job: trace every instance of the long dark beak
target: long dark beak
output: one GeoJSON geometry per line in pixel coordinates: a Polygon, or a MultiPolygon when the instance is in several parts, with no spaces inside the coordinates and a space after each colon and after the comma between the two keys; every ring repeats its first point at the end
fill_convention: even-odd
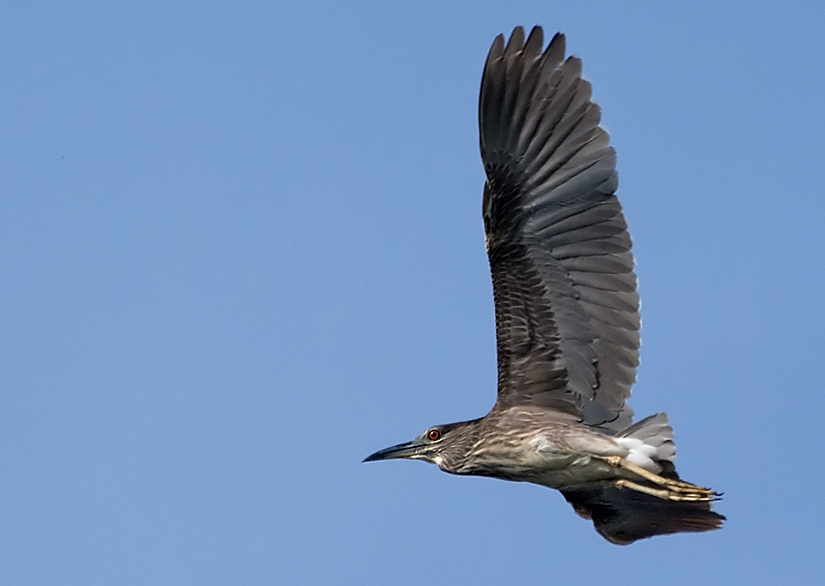
{"type": "Polygon", "coordinates": [[[419,440],[414,440],[409,442],[404,443],[381,450],[372,454],[364,459],[363,462],[367,462],[393,459],[408,458],[412,458],[420,453],[420,449],[424,444],[419,440]]]}

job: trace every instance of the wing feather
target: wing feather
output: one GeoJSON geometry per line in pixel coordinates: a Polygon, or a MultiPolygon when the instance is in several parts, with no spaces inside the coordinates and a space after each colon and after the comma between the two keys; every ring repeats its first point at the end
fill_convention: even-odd
{"type": "Polygon", "coordinates": [[[519,404],[538,405],[573,415],[590,424],[618,430],[631,422],[632,412],[626,403],[638,363],[640,317],[630,238],[615,191],[618,185],[615,154],[606,131],[600,127],[601,108],[591,101],[592,85],[581,78],[582,62],[573,56],[566,59],[564,37],[557,33],[543,52],[543,30],[536,26],[525,41],[524,29],[518,27],[506,43],[502,34],[495,39],[488,55],[481,86],[479,106],[480,145],[487,178],[484,191],[483,214],[495,298],[499,386],[497,407],[519,404]]]}

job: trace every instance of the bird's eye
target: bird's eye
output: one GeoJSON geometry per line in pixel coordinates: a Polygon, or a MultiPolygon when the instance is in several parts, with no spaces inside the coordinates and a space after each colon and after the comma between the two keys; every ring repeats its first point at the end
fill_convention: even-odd
{"type": "Polygon", "coordinates": [[[440,439],[441,435],[440,431],[437,429],[431,429],[427,434],[428,439],[431,441],[436,441],[440,439]]]}

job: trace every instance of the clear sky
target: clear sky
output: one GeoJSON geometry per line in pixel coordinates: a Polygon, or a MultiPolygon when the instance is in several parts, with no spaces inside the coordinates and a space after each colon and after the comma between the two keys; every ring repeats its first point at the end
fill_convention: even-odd
{"type": "Polygon", "coordinates": [[[825,13],[821,2],[420,2],[260,3],[216,2],[4,2],[0,8],[0,569],[3,585],[356,584],[813,584],[822,580],[823,474],[825,242],[825,13]],[[618,153],[619,191],[633,237],[643,302],[642,363],[631,403],[639,416],[667,410],[675,430],[682,476],[726,493],[717,509],[730,519],[722,532],[654,538],[623,548],[606,543],[554,491],[531,485],[450,476],[416,461],[361,464],[362,457],[442,423],[482,416],[495,399],[494,317],[480,212],[483,175],[478,152],[476,103],[482,65],[494,36],[519,24],[566,32],[570,51],[580,56],[618,153]]]}

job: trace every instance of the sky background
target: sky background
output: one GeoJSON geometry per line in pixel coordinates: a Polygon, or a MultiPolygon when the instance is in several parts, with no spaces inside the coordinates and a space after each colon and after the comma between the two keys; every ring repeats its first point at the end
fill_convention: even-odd
{"type": "Polygon", "coordinates": [[[820,2],[538,2],[142,3],[9,1],[0,5],[0,571],[4,585],[412,584],[812,584],[821,582],[823,506],[825,227],[825,10],[820,2]],[[580,56],[618,153],[619,192],[634,241],[643,306],[642,361],[631,404],[639,416],[667,410],[675,429],[682,476],[726,493],[716,508],[730,519],[720,533],[661,537],[620,548],[606,542],[553,491],[532,485],[450,476],[419,462],[360,463],[374,450],[411,439],[430,425],[479,417],[494,404],[496,375],[493,307],[480,212],[483,173],[478,154],[477,97],[483,63],[494,36],[519,24],[566,32],[569,51],[580,56]]]}

